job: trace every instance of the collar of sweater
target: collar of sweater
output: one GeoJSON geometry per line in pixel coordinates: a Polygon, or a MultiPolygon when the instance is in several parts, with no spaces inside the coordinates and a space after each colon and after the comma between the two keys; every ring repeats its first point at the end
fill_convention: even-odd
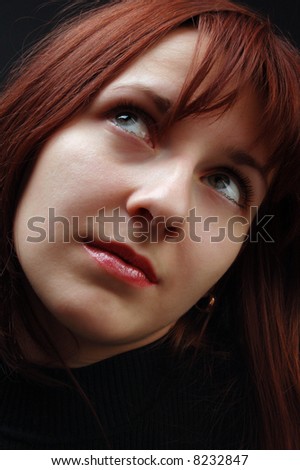
{"type": "Polygon", "coordinates": [[[146,414],[153,412],[153,405],[160,402],[159,393],[165,395],[165,387],[170,388],[170,352],[164,343],[157,341],[150,345],[118,355],[97,363],[82,368],[72,369],[72,375],[81,388],[76,387],[65,370],[40,368],[44,375],[58,383],[54,386],[47,383],[38,383],[14,374],[6,374],[3,368],[0,377],[0,412],[1,420],[0,429],[6,434],[11,431],[21,439],[26,438],[29,442],[32,437],[49,440],[63,435],[66,440],[70,441],[83,436],[87,439],[92,438],[99,433],[99,426],[107,436],[119,430],[125,429],[146,414]]]}

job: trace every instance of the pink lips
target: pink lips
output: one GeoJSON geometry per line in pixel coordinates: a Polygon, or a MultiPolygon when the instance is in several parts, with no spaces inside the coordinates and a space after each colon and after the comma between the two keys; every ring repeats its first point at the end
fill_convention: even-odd
{"type": "Polygon", "coordinates": [[[158,283],[158,279],[152,266],[148,259],[138,254],[131,248],[127,245],[123,243],[111,242],[107,243],[101,242],[94,242],[83,245],[83,246],[90,255],[106,272],[123,281],[139,287],[144,287],[153,285],[158,283]]]}

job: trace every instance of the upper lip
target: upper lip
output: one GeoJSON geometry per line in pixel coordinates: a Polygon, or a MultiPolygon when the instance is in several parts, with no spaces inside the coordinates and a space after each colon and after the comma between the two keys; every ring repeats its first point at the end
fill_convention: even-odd
{"type": "Polygon", "coordinates": [[[124,243],[114,242],[110,242],[94,241],[88,244],[94,247],[111,253],[116,255],[122,259],[127,263],[137,268],[142,271],[151,283],[158,283],[158,279],[156,275],[155,271],[150,261],[145,257],[137,253],[129,246],[124,243]]]}

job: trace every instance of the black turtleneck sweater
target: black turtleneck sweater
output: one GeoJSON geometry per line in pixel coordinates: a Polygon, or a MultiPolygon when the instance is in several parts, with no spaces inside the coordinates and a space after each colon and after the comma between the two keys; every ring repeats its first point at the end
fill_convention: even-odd
{"type": "Polygon", "coordinates": [[[74,376],[88,399],[84,399],[63,369],[42,369],[45,375],[57,384],[37,382],[7,371],[4,367],[0,367],[0,449],[234,449],[254,448],[254,443],[244,436],[244,431],[249,429],[247,417],[249,408],[245,399],[245,383],[241,366],[232,358],[204,354],[195,361],[188,352],[176,357],[167,343],[158,341],[151,345],[127,352],[92,365],[72,370],[74,376]]]}

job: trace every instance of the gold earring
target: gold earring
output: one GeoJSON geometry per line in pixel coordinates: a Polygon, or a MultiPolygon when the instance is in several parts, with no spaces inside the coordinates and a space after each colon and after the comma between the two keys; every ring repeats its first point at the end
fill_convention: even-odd
{"type": "Polygon", "coordinates": [[[204,311],[210,312],[213,308],[216,302],[216,297],[212,294],[207,294],[207,295],[203,297],[197,302],[196,306],[199,310],[204,311]]]}
{"type": "Polygon", "coordinates": [[[214,304],[215,306],[216,299],[214,295],[210,294],[209,297],[208,307],[209,309],[213,308],[214,304]]]}

